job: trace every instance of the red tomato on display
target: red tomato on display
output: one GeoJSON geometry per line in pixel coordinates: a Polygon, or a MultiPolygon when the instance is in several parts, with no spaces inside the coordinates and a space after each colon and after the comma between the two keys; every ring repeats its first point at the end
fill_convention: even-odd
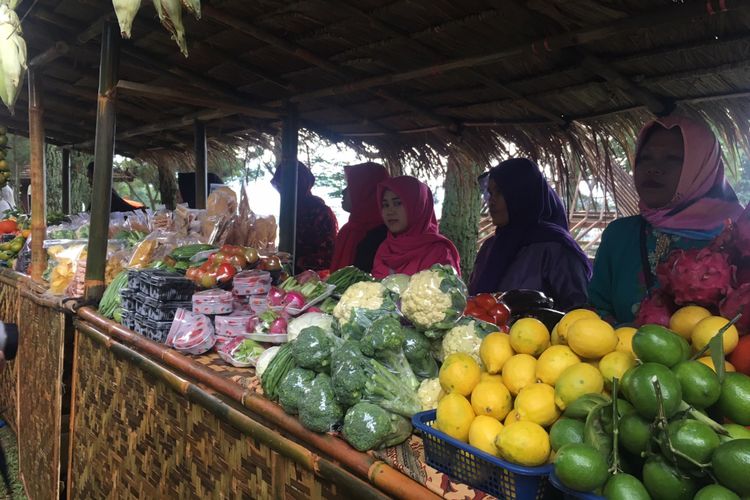
{"type": "Polygon", "coordinates": [[[497,301],[491,294],[487,293],[482,293],[477,295],[474,299],[475,303],[484,310],[488,311],[497,305],[497,301]]]}
{"type": "Polygon", "coordinates": [[[496,305],[487,312],[494,318],[494,322],[499,325],[506,324],[510,317],[510,310],[505,304],[501,303],[496,303],[496,305]]]}
{"type": "Polygon", "coordinates": [[[484,310],[479,307],[475,302],[469,302],[464,312],[464,314],[468,316],[477,317],[482,314],[486,314],[484,310]]]}
{"type": "Polygon", "coordinates": [[[218,266],[215,275],[219,282],[224,282],[228,281],[233,278],[236,273],[236,268],[231,264],[227,263],[223,263],[218,266]]]}
{"type": "Polygon", "coordinates": [[[750,335],[741,337],[737,346],[728,357],[728,361],[734,366],[737,371],[746,375],[750,375],[750,335]]]}

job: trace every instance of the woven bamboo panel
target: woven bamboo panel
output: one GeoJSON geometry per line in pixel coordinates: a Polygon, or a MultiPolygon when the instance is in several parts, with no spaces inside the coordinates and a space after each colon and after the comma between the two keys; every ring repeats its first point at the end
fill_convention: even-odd
{"type": "Polygon", "coordinates": [[[299,499],[344,497],[333,484],[323,484],[311,473],[222,421],[200,405],[193,404],[162,382],[131,363],[118,358],[83,333],[77,331],[73,422],[69,498],[215,498],[299,499]]]}
{"type": "MultiPolygon", "coordinates": [[[[16,372],[15,363],[7,363],[4,369],[0,370],[0,417],[8,423],[14,431],[17,431],[16,420],[16,413],[17,407],[16,398],[16,372]]],[[[0,321],[8,323],[17,323],[18,316],[19,296],[19,290],[13,281],[6,280],[0,280],[0,321]]]]}
{"type": "Polygon", "coordinates": [[[60,484],[60,455],[63,353],[66,323],[64,314],[28,296],[22,295],[20,302],[20,344],[17,358],[18,382],[18,431],[20,471],[29,497],[34,500],[59,497],[60,484]]]}

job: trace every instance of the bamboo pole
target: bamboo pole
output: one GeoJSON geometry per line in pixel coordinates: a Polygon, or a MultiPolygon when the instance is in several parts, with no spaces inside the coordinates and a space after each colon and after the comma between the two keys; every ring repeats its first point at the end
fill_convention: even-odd
{"type": "Polygon", "coordinates": [[[275,423],[282,431],[305,443],[309,444],[343,465],[360,477],[365,478],[382,490],[397,498],[438,498],[424,487],[373,456],[356,451],[341,440],[330,435],[314,433],[303,427],[297,419],[285,413],[279,406],[264,398],[219,375],[210,369],[162,345],[151,341],[98,314],[94,309],[84,307],[78,310],[78,317],[118,340],[131,346],[138,351],[156,359],[173,368],[179,370],[195,381],[237,402],[255,414],[275,423]]]}
{"type": "Polygon", "coordinates": [[[116,88],[119,60],[119,30],[113,22],[106,22],[103,28],[101,44],[101,53],[94,158],[95,167],[94,171],[92,205],[85,285],[85,298],[87,302],[98,302],[105,290],[105,269],[111,205],[112,175],[116,122],[116,88]]]}
{"type": "Polygon", "coordinates": [[[62,150],[62,212],[67,215],[71,214],[71,150],[66,148],[62,150]]]}
{"type": "Polygon", "coordinates": [[[30,272],[32,280],[42,282],[42,275],[46,267],[46,255],[43,245],[46,234],[46,186],[44,113],[41,86],[36,70],[28,69],[29,111],[30,172],[31,178],[31,190],[32,194],[31,207],[32,240],[31,245],[32,255],[30,272]]]}
{"type": "Polygon", "coordinates": [[[208,193],[207,176],[207,153],[206,130],[205,123],[197,120],[194,123],[194,148],[195,160],[196,182],[195,192],[196,194],[195,205],[197,209],[205,209],[206,207],[208,193]]]}
{"type": "Polygon", "coordinates": [[[297,193],[298,177],[297,159],[298,149],[298,110],[294,105],[288,107],[282,126],[280,170],[281,169],[280,199],[280,222],[279,226],[280,236],[279,250],[292,254],[293,269],[296,264],[295,252],[296,248],[297,193]]]}

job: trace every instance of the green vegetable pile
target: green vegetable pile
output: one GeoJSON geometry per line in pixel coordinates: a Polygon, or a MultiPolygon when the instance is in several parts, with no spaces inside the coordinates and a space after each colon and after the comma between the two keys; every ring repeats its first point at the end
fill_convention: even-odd
{"type": "Polygon", "coordinates": [[[345,291],[355,283],[373,281],[375,279],[369,274],[364,272],[353,266],[349,266],[337,270],[330,275],[326,281],[329,284],[337,285],[332,294],[340,297],[345,291]]]}
{"type": "Polygon", "coordinates": [[[127,286],[127,271],[122,271],[117,275],[106,289],[99,304],[99,313],[106,318],[113,319],[118,322],[121,322],[121,298],[120,291],[127,286]]]}

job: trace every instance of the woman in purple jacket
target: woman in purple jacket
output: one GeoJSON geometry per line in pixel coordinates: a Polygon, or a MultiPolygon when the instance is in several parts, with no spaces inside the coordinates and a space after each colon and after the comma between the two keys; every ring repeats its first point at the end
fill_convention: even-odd
{"type": "Polygon", "coordinates": [[[495,235],[486,241],[479,251],[468,289],[472,295],[484,292],[500,292],[517,289],[528,289],[541,291],[554,300],[555,308],[563,311],[587,303],[587,284],[591,276],[591,266],[588,258],[569,233],[565,209],[559,197],[548,184],[537,165],[530,160],[517,158],[505,161],[490,170],[487,188],[489,213],[496,227],[495,235]]]}

